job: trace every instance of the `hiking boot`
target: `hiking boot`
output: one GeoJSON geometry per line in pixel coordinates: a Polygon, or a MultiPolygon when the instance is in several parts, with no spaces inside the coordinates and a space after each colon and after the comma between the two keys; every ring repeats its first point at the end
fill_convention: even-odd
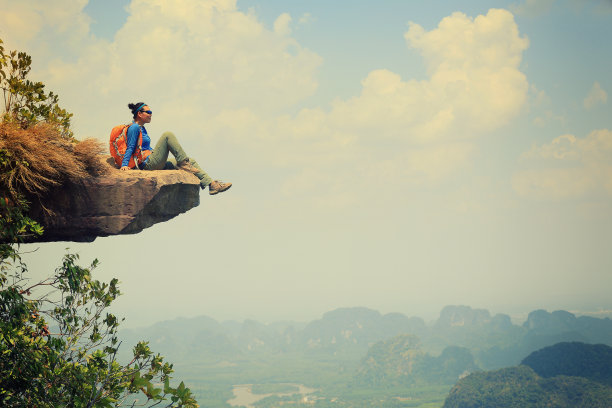
{"type": "Polygon", "coordinates": [[[209,186],[209,193],[210,195],[214,195],[227,190],[232,186],[232,183],[225,183],[220,181],[214,180],[209,186]]]}
{"type": "Polygon", "coordinates": [[[196,173],[200,172],[200,170],[198,169],[190,163],[189,159],[187,159],[177,164],[177,166],[179,169],[187,171],[195,174],[196,173]]]}

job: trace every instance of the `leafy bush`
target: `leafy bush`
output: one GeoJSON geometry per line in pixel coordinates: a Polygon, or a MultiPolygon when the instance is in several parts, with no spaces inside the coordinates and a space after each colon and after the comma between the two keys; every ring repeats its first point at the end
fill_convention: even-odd
{"type": "Polygon", "coordinates": [[[0,244],[0,379],[0,405],[10,407],[38,406],[42,407],[75,406],[99,407],[120,406],[131,395],[143,392],[146,402],[158,402],[168,398],[173,402],[167,406],[197,407],[190,392],[182,383],[175,389],[169,383],[172,366],[164,362],[161,356],[153,354],[146,343],[142,342],[134,347],[132,360],[126,365],[119,364],[116,359],[119,343],[117,336],[119,320],[105,311],[120,293],[115,278],[108,284],[93,279],[91,271],[98,265],[97,259],[87,268],[77,265],[78,255],[67,254],[53,275],[42,281],[32,284],[27,277],[28,270],[15,248],[9,244],[0,244]],[[161,382],[164,387],[156,387],[155,382],[161,382]]]}
{"type": "Polygon", "coordinates": [[[62,136],[70,139],[73,135],[70,129],[70,118],[74,115],[59,107],[58,103],[59,97],[52,92],[46,93],[44,89],[45,85],[41,82],[33,82],[26,78],[31,69],[32,58],[24,52],[12,51],[6,53],[0,38],[0,88],[3,92],[4,109],[3,122],[14,122],[20,125],[24,129],[42,121],[55,125],[60,131],[62,136]]]}

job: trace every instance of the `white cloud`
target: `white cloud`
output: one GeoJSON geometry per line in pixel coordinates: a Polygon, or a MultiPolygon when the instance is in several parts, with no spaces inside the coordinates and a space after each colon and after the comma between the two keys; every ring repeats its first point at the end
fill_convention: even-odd
{"type": "Polygon", "coordinates": [[[300,18],[298,21],[298,22],[300,25],[304,25],[309,23],[312,22],[313,18],[311,14],[312,13],[304,13],[300,18]]]}
{"type": "Polygon", "coordinates": [[[34,0],[13,1],[9,0],[0,0],[0,36],[4,41],[7,48],[28,52],[43,60],[74,55],[92,39],[89,33],[90,18],[82,12],[88,0],[58,0],[50,4],[44,1],[34,0]],[[60,55],[56,54],[59,50],[49,45],[62,44],[60,55]]]}
{"type": "Polygon", "coordinates": [[[519,15],[530,17],[535,17],[547,13],[552,7],[555,1],[556,0],[525,0],[523,3],[515,4],[510,6],[510,10],[519,15]]]}
{"type": "Polygon", "coordinates": [[[430,78],[424,81],[402,81],[399,75],[385,70],[372,71],[363,82],[362,94],[358,98],[337,104],[332,114],[361,127],[379,127],[378,137],[397,137],[419,143],[432,141],[472,139],[504,125],[519,112],[526,100],[528,84],[525,76],[519,69],[522,53],[528,46],[528,40],[520,37],[511,13],[504,10],[490,10],[487,15],[481,15],[473,19],[460,12],[443,19],[435,30],[427,32],[419,25],[412,23],[405,37],[409,46],[418,50],[424,58],[430,78]]]}
{"type": "Polygon", "coordinates": [[[292,21],[291,16],[287,13],[283,13],[275,20],[274,25],[274,32],[279,35],[283,36],[287,36],[291,33],[291,29],[290,25],[292,21]]]}
{"type": "Polygon", "coordinates": [[[534,124],[539,127],[543,127],[547,125],[552,122],[555,122],[559,124],[565,124],[567,120],[564,116],[555,114],[552,110],[545,110],[540,116],[536,117],[533,121],[534,124]]]}
{"type": "MultiPolygon", "coordinates": [[[[42,31],[30,37],[21,38],[19,44],[33,55],[38,70],[36,80],[43,79],[49,88],[60,93],[62,105],[75,113],[74,126],[77,135],[105,137],[111,123],[129,119],[128,102],[143,100],[151,104],[155,111],[156,122],[183,134],[191,130],[185,137],[195,138],[200,136],[192,129],[201,129],[211,118],[224,111],[245,108],[265,117],[292,108],[295,104],[314,93],[318,85],[315,74],[322,60],[319,56],[301,47],[283,28],[283,37],[265,28],[255,15],[238,11],[235,0],[185,0],[181,1],[133,0],[128,7],[129,17],[112,42],[96,39],[89,34],[88,25],[82,23],[71,32],[66,30],[68,22],[89,21],[82,10],[87,1],[81,1],[78,7],[66,0],[67,5],[62,13],[54,10],[58,5],[40,1],[27,5],[42,22],[41,26],[53,32],[45,37],[42,31]],[[59,50],[64,43],[73,42],[75,38],[83,38],[73,56],[51,55],[46,50],[59,50]]],[[[287,27],[289,15],[282,15],[277,28],[287,27]]],[[[9,9],[21,14],[21,7],[10,5],[9,9]]]]}
{"type": "Polygon", "coordinates": [[[551,100],[548,94],[543,90],[538,89],[533,83],[530,87],[531,99],[531,105],[535,107],[542,107],[551,105],[551,100]]]}
{"type": "Polygon", "coordinates": [[[524,160],[527,159],[556,159],[575,160],[579,158],[578,153],[575,148],[577,141],[576,137],[570,134],[562,135],[553,140],[549,145],[533,146],[531,150],[522,154],[521,158],[524,160]]]}
{"type": "Polygon", "coordinates": [[[41,26],[42,17],[34,10],[29,9],[23,5],[14,3],[13,7],[8,8],[4,8],[5,4],[2,4],[3,12],[0,16],[0,34],[6,43],[10,37],[15,48],[23,49],[23,44],[31,41],[38,34],[38,30],[41,26]],[[33,28],[28,27],[32,25],[33,28]]]}
{"type": "Polygon", "coordinates": [[[516,14],[525,17],[537,17],[549,13],[554,5],[558,8],[564,7],[568,8],[577,14],[587,12],[600,16],[612,13],[612,2],[609,0],[591,0],[587,1],[583,0],[526,0],[510,5],[509,9],[516,14]]]}
{"type": "MultiPolygon", "coordinates": [[[[276,19],[273,31],[266,28],[254,14],[237,11],[235,0],[133,0],[128,8],[129,18],[111,42],[89,37],[86,24],[70,35],[90,39],[79,44],[78,58],[43,58],[44,83],[61,95],[63,105],[75,113],[75,133],[80,137],[95,136],[105,139],[110,128],[118,122],[130,120],[127,103],[143,100],[154,108],[153,131],[174,130],[192,151],[206,151],[212,145],[223,143],[237,165],[256,171],[285,168],[283,186],[307,192],[308,184],[318,184],[318,195],[336,195],[342,204],[360,196],[352,186],[357,179],[361,185],[377,182],[384,175],[386,184],[417,185],[443,181],[467,165],[475,148],[475,141],[510,122],[526,104],[529,85],[520,68],[522,53],[528,46],[528,39],[521,37],[511,12],[494,9],[473,19],[460,12],[445,18],[431,32],[412,22],[405,36],[407,45],[421,53],[429,73],[425,80],[403,80],[401,74],[385,69],[371,71],[362,81],[360,94],[348,100],[336,100],[328,110],[318,108],[294,110],[317,89],[316,72],[323,59],[291,38],[291,16],[283,14],[276,19]],[[336,183],[320,182],[333,174],[336,183]]],[[[38,1],[40,13],[58,33],[70,19],[87,22],[81,7],[71,7],[69,15],[52,15],[43,10],[55,7],[38,1]]],[[[37,35],[28,46],[40,48],[58,48],[37,35]]]]}
{"type": "MultiPolygon", "coordinates": [[[[520,37],[512,15],[504,10],[490,10],[488,14],[472,19],[461,13],[456,13],[442,20],[436,29],[428,32],[414,22],[405,36],[408,45],[422,53],[430,78],[422,81],[409,80],[403,81],[400,75],[383,69],[371,72],[362,82],[362,91],[359,96],[346,101],[336,101],[330,114],[330,125],[361,140],[395,140],[401,150],[415,146],[472,140],[504,125],[520,111],[526,101],[528,85],[525,75],[519,70],[522,52],[528,45],[528,40],[520,37]]],[[[434,161],[432,171],[440,164],[434,161]]]]}
{"type": "Polygon", "coordinates": [[[583,104],[586,109],[591,109],[598,105],[607,103],[607,95],[606,91],[601,88],[600,84],[596,81],[593,85],[588,94],[586,98],[584,99],[583,104]]]}
{"type": "MultiPolygon", "coordinates": [[[[357,179],[361,185],[368,185],[382,178],[388,184],[418,185],[440,182],[466,166],[474,149],[475,140],[504,125],[517,115],[526,102],[529,85],[519,68],[522,52],[528,45],[528,41],[521,37],[511,14],[503,10],[491,10],[488,14],[472,19],[461,13],[456,13],[442,21],[437,28],[429,32],[414,23],[406,34],[407,43],[421,52],[428,67],[430,78],[422,81],[403,80],[399,74],[383,69],[371,71],[362,82],[361,94],[348,100],[336,100],[329,111],[318,109],[304,109],[296,115],[271,118],[262,117],[250,109],[227,110],[211,121],[210,133],[227,135],[246,152],[240,159],[253,164],[288,166],[299,171],[287,181],[285,190],[297,194],[301,191],[310,191],[319,180],[328,180],[331,173],[340,186],[327,181],[316,188],[319,195],[332,194],[337,196],[357,179]],[[316,165],[317,171],[308,169],[316,165]]],[[[343,193],[341,202],[348,201],[347,195],[343,193]]],[[[359,192],[353,192],[356,200],[359,192]]]]}
{"type": "Polygon", "coordinates": [[[533,83],[530,87],[529,107],[532,111],[539,112],[537,116],[532,120],[533,124],[539,127],[544,127],[554,122],[558,124],[566,124],[566,119],[564,116],[556,114],[551,109],[551,97],[543,90],[538,89],[533,83]]]}
{"type": "Polygon", "coordinates": [[[555,198],[574,198],[584,196],[588,194],[612,194],[612,131],[605,129],[601,129],[592,132],[584,138],[578,138],[573,135],[562,135],[555,139],[551,143],[533,147],[521,157],[523,164],[529,167],[518,171],[513,178],[513,185],[516,192],[520,195],[546,199],[555,198]]]}

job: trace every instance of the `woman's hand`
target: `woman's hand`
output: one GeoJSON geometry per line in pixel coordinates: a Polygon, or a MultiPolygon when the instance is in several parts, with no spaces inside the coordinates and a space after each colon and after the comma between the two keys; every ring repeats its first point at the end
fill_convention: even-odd
{"type": "Polygon", "coordinates": [[[119,169],[123,171],[127,170],[129,170],[131,169],[127,166],[123,166],[119,169]]]}

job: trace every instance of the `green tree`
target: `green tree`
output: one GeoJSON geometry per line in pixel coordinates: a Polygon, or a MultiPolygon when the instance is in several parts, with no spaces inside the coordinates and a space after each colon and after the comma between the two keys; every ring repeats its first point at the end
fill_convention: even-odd
{"type": "MultiPolygon", "coordinates": [[[[120,293],[117,279],[104,283],[94,279],[92,273],[99,263],[96,259],[87,268],[78,264],[78,255],[69,253],[64,256],[60,266],[46,279],[34,282],[29,277],[28,269],[20,254],[20,244],[25,237],[42,234],[42,227],[27,215],[28,203],[24,198],[23,179],[16,176],[15,169],[29,166],[10,151],[0,148],[0,252],[0,407],[103,407],[134,406],[198,407],[190,391],[182,382],[175,388],[170,385],[172,366],[151,351],[146,342],[139,342],[133,349],[133,358],[124,364],[117,361],[119,320],[107,310],[120,293]]],[[[7,57],[0,41],[0,83],[4,92],[6,112],[1,122],[18,122],[27,130],[35,121],[44,121],[68,133],[70,114],[60,112],[65,121],[57,119],[57,96],[43,94],[43,83],[33,83],[25,79],[31,62],[30,57],[22,53],[11,52],[7,57]]],[[[9,133],[0,133],[0,139],[10,137],[9,133]]]]}
{"type": "Polygon", "coordinates": [[[612,387],[607,386],[581,377],[557,376],[550,378],[543,378],[539,376],[529,367],[525,365],[510,367],[494,371],[480,372],[474,373],[460,380],[451,390],[442,408],[546,408],[550,407],[565,408],[606,408],[612,406],[612,387]]]}
{"type": "Polygon", "coordinates": [[[43,121],[55,124],[60,129],[63,136],[71,139],[74,135],[70,129],[70,120],[73,115],[58,105],[59,96],[52,92],[46,93],[42,82],[32,82],[27,77],[31,69],[32,59],[28,54],[14,50],[5,52],[2,40],[0,38],[0,89],[2,89],[4,106],[3,120],[16,121],[24,129],[36,123],[43,121]]]}
{"type": "Polygon", "coordinates": [[[16,249],[8,244],[1,244],[0,277],[0,405],[20,407],[56,407],[60,406],[93,407],[122,406],[127,402],[141,406],[168,401],[166,406],[197,407],[188,388],[182,382],[176,389],[170,386],[171,365],[164,362],[161,356],[153,354],[146,343],[140,342],[133,348],[133,359],[124,366],[115,360],[119,345],[117,334],[119,322],[115,316],[105,311],[120,293],[115,279],[106,284],[92,278],[92,270],[98,265],[96,260],[88,267],[78,266],[78,255],[66,254],[53,275],[42,281],[33,284],[26,278],[27,268],[16,249]],[[144,401],[137,403],[132,397],[139,394],[144,401]]]}

